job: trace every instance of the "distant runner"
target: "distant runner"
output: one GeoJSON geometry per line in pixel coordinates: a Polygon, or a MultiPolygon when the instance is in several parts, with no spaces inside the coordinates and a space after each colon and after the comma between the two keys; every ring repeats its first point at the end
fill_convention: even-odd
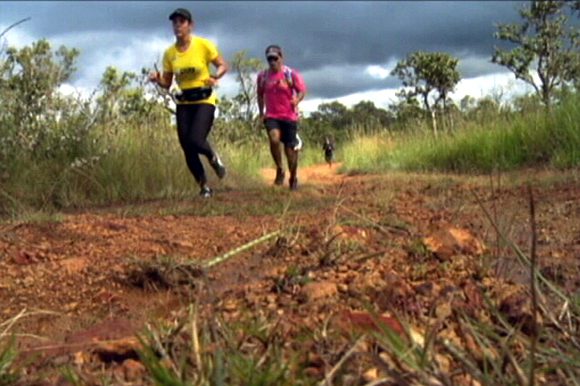
{"type": "Polygon", "coordinates": [[[325,157],[326,162],[330,165],[328,166],[331,167],[334,160],[334,152],[335,148],[333,143],[332,143],[328,137],[325,137],[325,141],[322,147],[324,151],[325,157]]]}
{"type": "Polygon", "coordinates": [[[277,168],[274,184],[279,185],[284,183],[285,175],[280,146],[283,142],[290,174],[289,185],[291,190],[296,190],[298,186],[297,170],[298,164],[298,154],[303,144],[298,134],[298,105],[304,98],[306,91],[306,86],[302,77],[296,70],[284,65],[282,49],[276,45],[271,45],[266,48],[265,54],[270,68],[258,74],[257,81],[258,104],[260,117],[263,121],[268,133],[271,153],[277,168]]]}
{"type": "Polygon", "coordinates": [[[218,51],[217,47],[209,40],[192,35],[194,24],[191,14],[188,10],[179,7],[168,17],[172,22],[176,42],[165,51],[163,58],[163,74],[152,72],[149,76],[150,81],[166,89],[170,88],[174,76],[180,91],[176,97],[178,101],[176,109],[176,118],[179,141],[183,150],[188,168],[201,188],[200,193],[201,197],[207,198],[213,196],[213,191],[207,184],[207,180],[203,165],[200,159],[200,154],[206,156],[210,164],[220,179],[225,176],[226,170],[218,155],[206,140],[213,124],[216,101],[216,96],[213,88],[228,70],[228,65],[218,51]],[[216,69],[215,74],[211,76],[209,66],[210,62],[216,69]]]}

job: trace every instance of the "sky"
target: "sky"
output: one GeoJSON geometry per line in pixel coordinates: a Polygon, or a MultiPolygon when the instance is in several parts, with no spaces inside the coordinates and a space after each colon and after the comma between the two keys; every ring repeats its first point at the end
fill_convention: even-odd
{"type": "MultiPolygon", "coordinates": [[[[9,46],[22,47],[42,38],[47,38],[54,48],[63,45],[81,50],[76,72],[64,89],[88,94],[96,88],[106,66],[114,66],[121,70],[139,72],[142,67],[152,67],[154,63],[160,65],[163,51],[175,41],[168,15],[177,7],[184,7],[192,12],[196,25],[194,33],[214,41],[226,60],[230,60],[237,51],[246,50],[249,56],[264,59],[264,47],[273,43],[283,47],[286,64],[302,73],[308,87],[308,94],[301,107],[306,113],[315,110],[319,103],[337,101],[350,106],[362,100],[370,100],[380,107],[385,107],[397,100],[395,94],[401,86],[400,80],[389,74],[397,62],[414,51],[443,51],[459,58],[459,69],[462,79],[451,97],[458,101],[467,94],[477,98],[492,94],[504,94],[504,99],[529,90],[502,66],[490,62],[494,46],[504,45],[493,37],[497,24],[520,22],[518,11],[523,1],[248,1],[162,1],[82,1],[42,1],[38,2],[0,1],[0,31],[26,17],[32,18],[10,30],[0,43],[9,46]]],[[[238,93],[235,75],[231,72],[221,80],[220,93],[230,97],[238,93]]]]}

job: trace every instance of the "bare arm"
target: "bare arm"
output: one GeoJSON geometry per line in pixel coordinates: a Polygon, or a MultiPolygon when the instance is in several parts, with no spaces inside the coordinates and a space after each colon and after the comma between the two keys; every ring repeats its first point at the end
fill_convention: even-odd
{"type": "Polygon", "coordinates": [[[161,87],[165,89],[169,89],[171,85],[173,77],[173,73],[171,72],[164,72],[161,74],[157,71],[156,71],[149,74],[149,80],[154,83],[158,84],[161,87]]]}
{"type": "Polygon", "coordinates": [[[260,75],[258,75],[257,80],[257,89],[256,87],[257,93],[258,112],[260,118],[263,119],[264,115],[264,91],[262,87],[262,80],[260,75]]]}
{"type": "Polygon", "coordinates": [[[304,98],[306,94],[307,89],[303,79],[301,75],[300,76],[297,72],[292,74],[294,81],[294,86],[295,93],[292,99],[292,104],[293,106],[297,106],[304,98]]]}
{"type": "Polygon", "coordinates": [[[258,106],[259,116],[262,117],[264,116],[264,107],[263,94],[258,94],[257,98],[258,104],[258,106]]]}
{"type": "Polygon", "coordinates": [[[306,94],[305,92],[299,92],[295,94],[292,101],[293,105],[296,106],[303,100],[306,94]]]}
{"type": "Polygon", "coordinates": [[[229,66],[225,60],[220,54],[219,56],[212,61],[212,63],[216,68],[216,72],[215,74],[210,76],[210,78],[207,83],[211,86],[217,85],[219,79],[223,77],[227,72],[229,70],[229,66]]]}

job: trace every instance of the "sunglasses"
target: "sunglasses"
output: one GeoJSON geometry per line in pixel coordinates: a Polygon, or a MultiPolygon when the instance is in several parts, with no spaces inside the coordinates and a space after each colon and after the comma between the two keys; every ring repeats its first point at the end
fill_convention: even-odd
{"type": "Polygon", "coordinates": [[[178,16],[176,17],[175,17],[171,20],[173,25],[178,25],[185,24],[189,22],[189,20],[179,16],[178,16]]]}
{"type": "Polygon", "coordinates": [[[279,59],[279,57],[277,56],[268,56],[267,59],[267,61],[278,61],[279,59]]]}

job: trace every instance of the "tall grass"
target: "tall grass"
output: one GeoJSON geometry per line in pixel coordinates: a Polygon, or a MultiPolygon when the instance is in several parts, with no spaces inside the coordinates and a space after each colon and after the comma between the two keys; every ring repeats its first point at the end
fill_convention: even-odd
{"type": "MultiPolygon", "coordinates": [[[[129,124],[114,128],[97,127],[89,134],[90,138],[86,142],[92,144],[85,149],[78,149],[78,145],[71,145],[75,151],[61,151],[55,156],[43,157],[30,153],[15,155],[5,167],[7,171],[4,176],[0,176],[0,217],[18,217],[38,211],[48,212],[65,208],[73,208],[171,198],[192,198],[197,195],[198,187],[188,169],[174,127],[167,123],[153,122],[145,124],[129,124]]],[[[228,173],[224,181],[218,181],[205,157],[201,156],[211,186],[220,189],[238,189],[258,186],[264,182],[260,174],[261,168],[274,166],[269,149],[267,136],[255,132],[255,138],[242,142],[230,142],[217,132],[210,135],[210,141],[225,163],[228,173]]],[[[322,152],[314,144],[306,143],[299,160],[301,167],[322,161],[322,152]]],[[[216,130],[225,130],[217,126],[216,130]]]]}
{"type": "Polygon", "coordinates": [[[350,140],[342,147],[338,149],[337,158],[343,161],[344,168],[353,171],[375,171],[387,169],[389,159],[387,155],[394,150],[394,143],[393,136],[387,132],[372,135],[364,134],[354,134],[350,140]]]}
{"type": "Polygon", "coordinates": [[[525,115],[516,114],[506,117],[492,117],[484,123],[467,122],[457,129],[439,133],[438,137],[423,128],[412,129],[404,134],[395,135],[388,132],[384,132],[367,137],[358,137],[344,146],[342,152],[346,170],[368,172],[378,172],[390,169],[425,171],[488,172],[492,170],[506,170],[531,166],[546,165],[562,168],[567,168],[580,165],[580,96],[572,95],[565,100],[549,114],[541,109],[525,115]]]}
{"type": "Polygon", "coordinates": [[[8,169],[9,176],[0,189],[6,198],[0,208],[9,213],[20,213],[27,210],[47,210],[55,208],[80,207],[93,204],[102,204],[123,201],[134,201],[193,193],[194,186],[186,168],[175,134],[166,128],[140,127],[139,129],[125,128],[109,136],[99,130],[94,135],[103,134],[95,148],[81,157],[72,159],[66,156],[45,158],[21,156],[13,159],[8,169]]]}

